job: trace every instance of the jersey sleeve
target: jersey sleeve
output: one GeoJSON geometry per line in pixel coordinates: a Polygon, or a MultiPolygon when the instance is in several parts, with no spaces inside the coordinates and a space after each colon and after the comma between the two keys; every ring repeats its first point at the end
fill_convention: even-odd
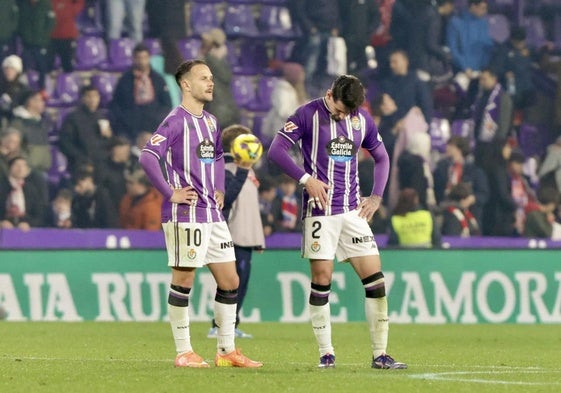
{"type": "Polygon", "coordinates": [[[372,117],[366,112],[361,111],[362,116],[364,116],[366,129],[365,136],[361,146],[366,149],[370,151],[374,150],[383,143],[381,134],[380,134],[376,125],[372,117]]]}
{"type": "Polygon", "coordinates": [[[304,114],[305,110],[304,107],[299,107],[297,111],[288,118],[283,127],[278,133],[279,134],[290,141],[291,141],[292,145],[302,138],[304,130],[306,129],[306,123],[304,114]]]}
{"type": "MultiPolygon", "coordinates": [[[[173,128],[178,126],[176,117],[169,116],[161,123],[150,139],[146,144],[143,150],[154,155],[159,159],[165,156],[168,147],[172,144],[174,135],[173,128]]],[[[179,133],[175,133],[176,136],[179,133]]]]}

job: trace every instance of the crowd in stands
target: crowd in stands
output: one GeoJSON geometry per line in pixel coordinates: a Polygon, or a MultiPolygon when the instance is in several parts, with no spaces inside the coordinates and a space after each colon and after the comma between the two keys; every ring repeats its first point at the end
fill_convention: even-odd
{"type": "MultiPolygon", "coordinates": [[[[249,126],[267,147],[288,116],[308,99],[323,95],[334,75],[343,71],[359,76],[368,90],[365,106],[373,116],[390,155],[392,169],[383,204],[371,225],[375,233],[389,233],[390,245],[439,247],[441,236],[515,236],[561,238],[561,88],[561,62],[557,57],[561,3],[536,1],[517,15],[518,0],[511,2],[511,8],[493,0],[264,0],[260,1],[114,0],[0,0],[0,227],[27,230],[33,227],[159,229],[159,206],[162,197],[152,187],[138,164],[138,154],[169,110],[179,103],[179,92],[172,75],[184,57],[205,59],[214,74],[214,101],[204,108],[216,116],[222,128],[239,123],[249,126]]],[[[300,231],[301,188],[264,158],[255,168],[258,177],[260,208],[265,234],[300,231]]],[[[372,190],[372,160],[359,151],[362,191],[372,190]]]]}

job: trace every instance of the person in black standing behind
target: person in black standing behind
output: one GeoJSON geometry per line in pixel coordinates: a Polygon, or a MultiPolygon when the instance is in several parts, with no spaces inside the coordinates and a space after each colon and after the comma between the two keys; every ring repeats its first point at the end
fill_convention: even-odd
{"type": "Polygon", "coordinates": [[[76,174],[75,178],[74,195],[72,202],[72,210],[71,214],[72,220],[72,227],[77,228],[118,228],[118,221],[119,217],[109,194],[105,188],[95,184],[93,174],[87,171],[83,171],[76,174]]]}

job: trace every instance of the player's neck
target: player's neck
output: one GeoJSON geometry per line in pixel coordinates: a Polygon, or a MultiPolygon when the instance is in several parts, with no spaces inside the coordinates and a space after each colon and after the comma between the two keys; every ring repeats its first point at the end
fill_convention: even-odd
{"type": "Polygon", "coordinates": [[[191,114],[195,116],[201,116],[203,111],[204,104],[197,101],[189,100],[185,100],[185,99],[181,101],[181,106],[191,114]]]}

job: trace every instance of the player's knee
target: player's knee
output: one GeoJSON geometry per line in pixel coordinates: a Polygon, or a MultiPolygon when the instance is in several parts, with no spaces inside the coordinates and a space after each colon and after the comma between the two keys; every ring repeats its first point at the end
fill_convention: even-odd
{"type": "Polygon", "coordinates": [[[328,303],[331,285],[330,284],[326,285],[322,285],[312,282],[311,285],[311,290],[309,300],[310,305],[318,306],[322,306],[328,303]]]}
{"type": "Polygon", "coordinates": [[[365,296],[368,298],[380,298],[386,296],[385,285],[385,281],[384,276],[382,272],[378,272],[361,280],[365,291],[365,296]]]}
{"type": "Polygon", "coordinates": [[[216,292],[215,299],[216,302],[226,304],[236,304],[238,299],[238,289],[225,290],[218,287],[216,292]]]}

